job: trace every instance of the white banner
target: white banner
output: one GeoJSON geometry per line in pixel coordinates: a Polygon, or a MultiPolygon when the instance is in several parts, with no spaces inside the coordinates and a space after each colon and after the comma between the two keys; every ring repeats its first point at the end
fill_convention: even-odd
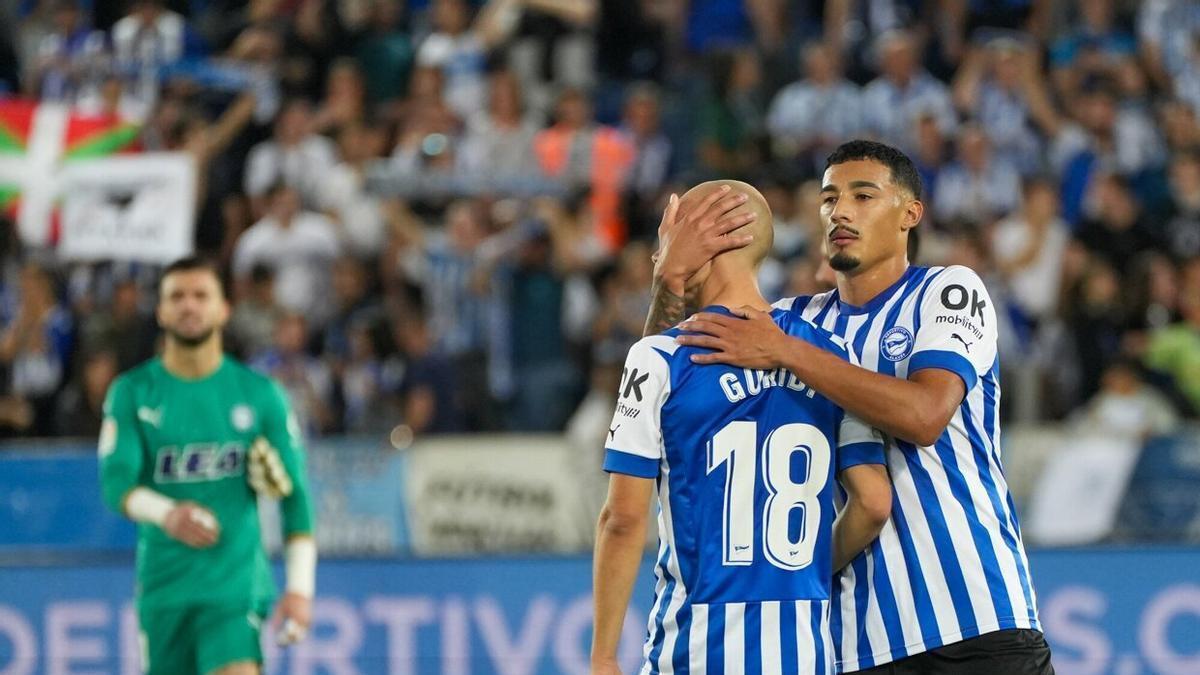
{"type": "Polygon", "coordinates": [[[486,445],[474,437],[459,438],[449,437],[419,441],[409,452],[406,491],[414,552],[425,555],[491,552],[563,552],[583,550],[591,546],[590,532],[580,531],[578,514],[581,505],[579,481],[571,467],[568,447],[560,436],[490,436],[486,445]]]}
{"type": "Polygon", "coordinates": [[[65,165],[55,178],[56,193],[62,199],[61,230],[57,252],[64,260],[92,260],[109,259],[167,263],[192,253],[196,191],[196,171],[191,157],[183,153],[154,153],[75,161],[65,165]]]}
{"type": "Polygon", "coordinates": [[[1045,464],[1032,496],[1026,530],[1031,541],[1037,544],[1060,546],[1096,543],[1112,533],[1121,503],[1141,450],[1140,442],[1102,435],[1070,434],[1045,464]]]}

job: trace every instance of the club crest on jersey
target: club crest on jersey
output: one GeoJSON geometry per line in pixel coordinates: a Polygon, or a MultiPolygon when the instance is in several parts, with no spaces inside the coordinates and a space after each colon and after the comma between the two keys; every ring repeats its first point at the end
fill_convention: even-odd
{"type": "Polygon", "coordinates": [[[897,362],[906,358],[912,353],[914,346],[914,339],[912,333],[906,328],[899,326],[895,326],[884,333],[880,341],[880,353],[890,361],[897,362]]]}
{"type": "Polygon", "coordinates": [[[250,430],[254,423],[254,412],[248,405],[242,404],[234,406],[231,410],[231,422],[235,430],[242,432],[250,430]]]}

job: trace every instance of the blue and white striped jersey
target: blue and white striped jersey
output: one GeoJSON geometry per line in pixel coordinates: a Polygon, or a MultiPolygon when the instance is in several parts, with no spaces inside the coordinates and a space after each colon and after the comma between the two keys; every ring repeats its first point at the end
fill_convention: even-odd
{"type": "MultiPolygon", "coordinates": [[[[650,617],[642,674],[689,673],[693,675],[725,673],[832,674],[835,668],[830,626],[835,475],[847,467],[864,463],[884,464],[881,436],[785,371],[757,371],[718,365],[698,366],[688,358],[699,349],[677,345],[675,329],[640,340],[629,351],[616,411],[609,434],[604,467],[607,471],[658,479],[660,541],[654,602],[650,617]]],[[[777,309],[772,315],[783,330],[850,360],[845,344],[799,318],[777,309]]],[[[722,307],[710,307],[705,311],[726,312],[722,307]]]]}
{"type": "Polygon", "coordinates": [[[979,277],[966,267],[928,268],[913,266],[894,285],[860,308],[842,302],[836,291],[781,301],[776,304],[841,336],[869,370],[904,378],[923,368],[945,368],[961,377],[968,392],[945,431],[931,448],[890,438],[886,451],[894,487],[893,515],[876,542],[841,574],[841,593],[834,601],[832,628],[843,672],[862,670],[996,630],[1015,628],[1040,629],[1033,587],[1015,511],[1000,462],[999,425],[1000,390],[995,309],[979,277]]]}

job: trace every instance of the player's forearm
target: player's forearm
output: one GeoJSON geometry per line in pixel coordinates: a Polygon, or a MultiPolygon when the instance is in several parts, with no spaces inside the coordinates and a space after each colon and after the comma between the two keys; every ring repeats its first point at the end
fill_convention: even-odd
{"type": "Polygon", "coordinates": [[[841,570],[863,551],[877,538],[887,519],[880,520],[871,513],[859,502],[851,500],[835,522],[833,527],[834,551],[833,567],[835,572],[841,570]]]}
{"type": "Polygon", "coordinates": [[[685,280],[669,276],[656,274],[651,289],[651,301],[650,310],[643,331],[643,336],[658,334],[675,326],[685,318],[687,311],[685,280]]]}
{"type": "Polygon", "coordinates": [[[601,513],[597,534],[594,568],[593,592],[594,596],[594,629],[591,655],[593,659],[610,659],[615,657],[630,597],[644,550],[647,522],[645,517],[629,519],[614,517],[607,509],[601,513]]]}
{"type": "Polygon", "coordinates": [[[307,535],[298,535],[289,539],[285,547],[285,573],[286,592],[300,595],[307,598],[312,598],[315,592],[315,575],[317,556],[317,549],[314,539],[307,535]]]}
{"type": "Polygon", "coordinates": [[[151,489],[139,486],[132,489],[121,498],[120,511],[133,521],[152,524],[163,527],[167,516],[176,505],[175,501],[151,489]]]}
{"type": "Polygon", "coordinates": [[[801,339],[789,338],[787,350],[781,355],[781,363],[800,380],[868,424],[894,437],[922,445],[932,445],[945,428],[947,421],[940,416],[941,405],[920,383],[877,373],[851,364],[831,353],[816,347],[801,339]]]}

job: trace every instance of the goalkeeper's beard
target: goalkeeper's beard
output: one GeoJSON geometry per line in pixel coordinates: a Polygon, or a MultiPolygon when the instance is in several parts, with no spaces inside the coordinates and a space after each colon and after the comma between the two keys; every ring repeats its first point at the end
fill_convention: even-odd
{"type": "Polygon", "coordinates": [[[213,336],[216,332],[216,327],[211,327],[196,335],[187,335],[172,329],[167,329],[166,332],[170,339],[179,345],[186,348],[193,349],[200,347],[207,343],[213,336]]]}

